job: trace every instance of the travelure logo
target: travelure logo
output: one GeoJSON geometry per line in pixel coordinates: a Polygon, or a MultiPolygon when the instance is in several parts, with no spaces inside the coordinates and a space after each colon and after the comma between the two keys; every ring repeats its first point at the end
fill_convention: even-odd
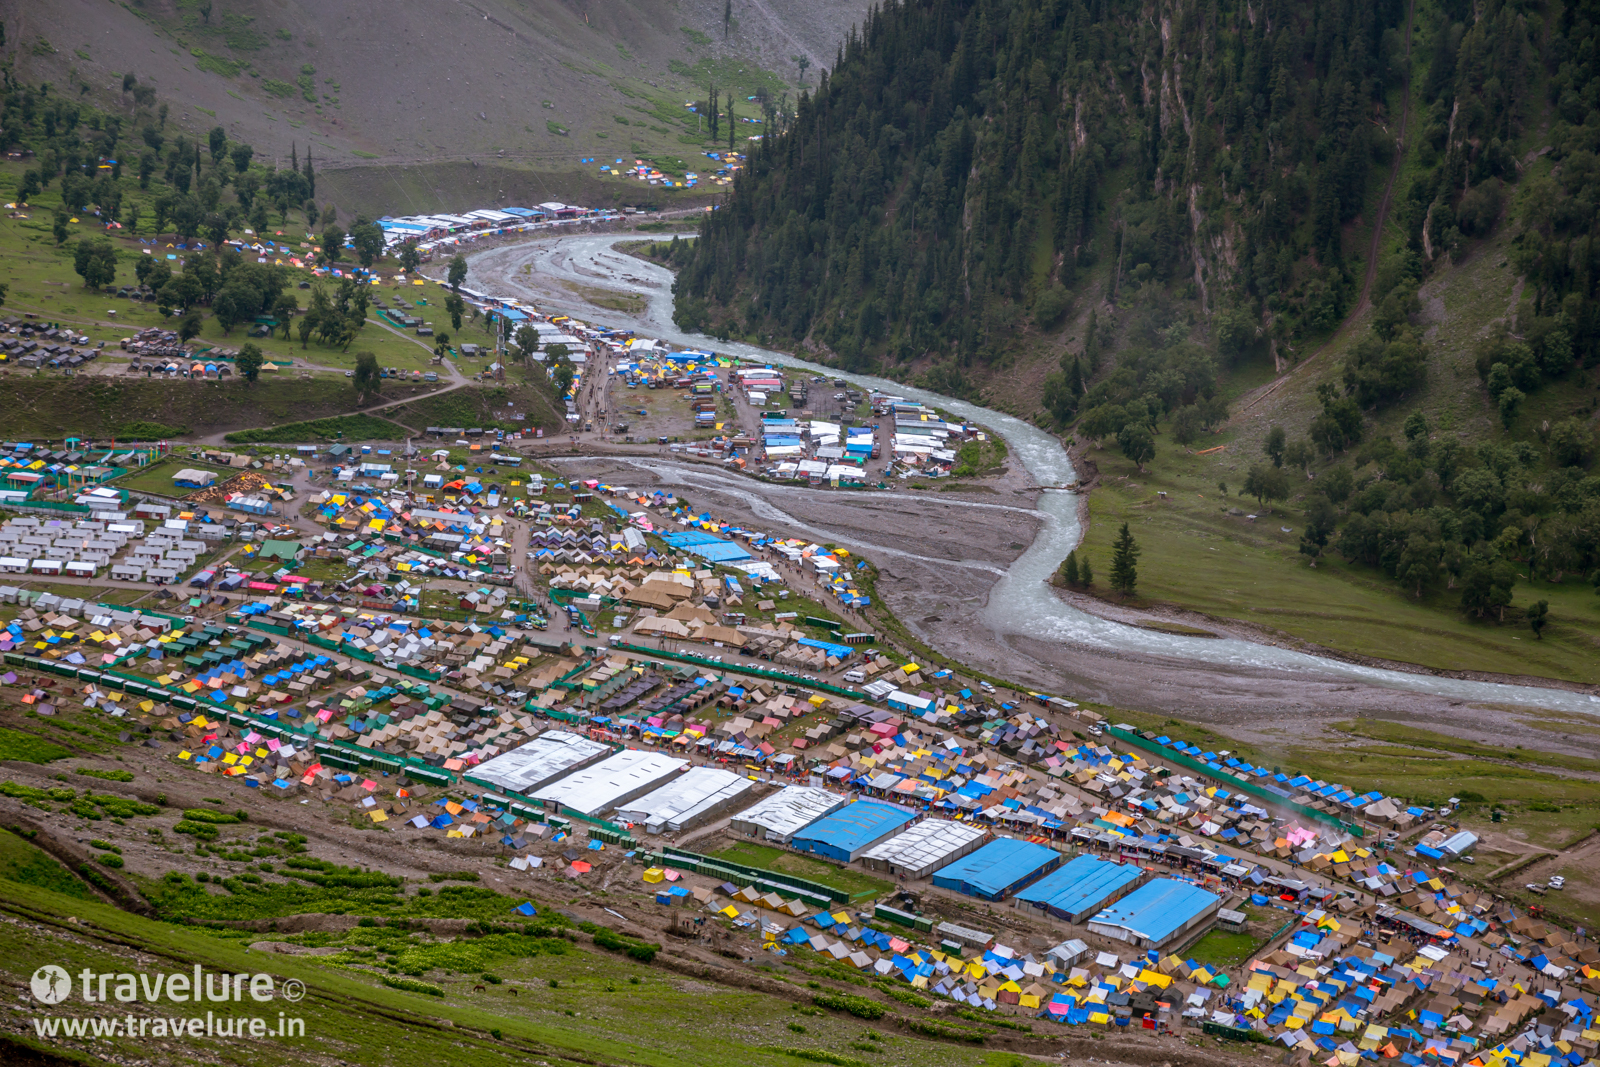
{"type": "Polygon", "coordinates": [[[164,999],[178,1003],[229,1002],[266,1002],[278,997],[296,1003],[305,995],[305,984],[296,978],[278,984],[270,974],[206,972],[197,964],[191,972],[167,973],[98,973],[85,968],[74,978],[64,967],[50,963],[34,971],[30,984],[34,998],[44,1005],[53,1006],[67,1001],[77,983],[81,999],[86,1003],[115,1002],[152,1002],[164,999]]]}
{"type": "Polygon", "coordinates": [[[31,990],[35,999],[46,1005],[56,1005],[65,1000],[70,993],[72,985],[72,978],[65,969],[57,965],[45,965],[33,973],[31,980],[31,990]]]}

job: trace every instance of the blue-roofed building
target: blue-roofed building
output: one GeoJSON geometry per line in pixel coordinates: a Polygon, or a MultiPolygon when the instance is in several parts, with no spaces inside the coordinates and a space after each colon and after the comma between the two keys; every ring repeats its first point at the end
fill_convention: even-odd
{"type": "Polygon", "coordinates": [[[1046,846],[1016,839],[1001,838],[991,842],[978,850],[935,872],[933,876],[933,885],[992,901],[1002,900],[1041,875],[1053,870],[1064,860],[1062,854],[1046,846]]]}
{"type": "Polygon", "coordinates": [[[1072,923],[1079,923],[1130,893],[1150,879],[1150,872],[1134,864],[1121,864],[1083,854],[1015,895],[1018,905],[1025,903],[1072,923]]]}
{"type": "Polygon", "coordinates": [[[790,843],[794,849],[814,854],[843,863],[851,862],[916,818],[915,812],[897,806],[869,801],[856,801],[818,819],[795,834],[790,843]]]}
{"type": "Polygon", "coordinates": [[[1190,884],[1167,878],[1156,878],[1096,915],[1088,923],[1088,931],[1150,949],[1164,948],[1212,921],[1221,905],[1221,897],[1190,884]]]}

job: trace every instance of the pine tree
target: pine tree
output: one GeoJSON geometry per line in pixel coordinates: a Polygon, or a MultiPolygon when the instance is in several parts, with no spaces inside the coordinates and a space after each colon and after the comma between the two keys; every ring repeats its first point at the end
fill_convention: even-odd
{"type": "Polygon", "coordinates": [[[1075,551],[1069,554],[1062,567],[1062,573],[1065,583],[1070,586],[1077,585],[1079,580],[1079,573],[1077,557],[1075,551]]]}
{"type": "Polygon", "coordinates": [[[291,170],[298,172],[299,166],[296,143],[291,141],[291,170]]]}
{"type": "Polygon", "coordinates": [[[307,186],[308,196],[314,198],[315,192],[315,175],[313,166],[311,146],[308,143],[308,150],[304,170],[304,174],[307,186]]]}
{"type": "Polygon", "coordinates": [[[1111,567],[1111,583],[1113,588],[1125,598],[1134,595],[1137,582],[1137,562],[1141,551],[1131,533],[1127,523],[1123,523],[1113,547],[1111,567]]]}
{"type": "Polygon", "coordinates": [[[1093,574],[1090,562],[1087,557],[1081,562],[1079,579],[1082,586],[1087,589],[1093,585],[1093,574]]]}
{"type": "Polygon", "coordinates": [[[1091,309],[1083,353],[1083,358],[1091,375],[1098,369],[1099,357],[1099,344],[1097,324],[1097,314],[1095,310],[1091,309]]]}
{"type": "Polygon", "coordinates": [[[707,118],[710,138],[713,143],[719,142],[720,117],[720,106],[718,90],[713,82],[710,91],[708,114],[707,118]]]}

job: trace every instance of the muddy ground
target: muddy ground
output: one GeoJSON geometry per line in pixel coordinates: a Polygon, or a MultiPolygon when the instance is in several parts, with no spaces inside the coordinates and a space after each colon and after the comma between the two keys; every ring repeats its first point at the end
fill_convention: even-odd
{"type": "MultiPolygon", "coordinates": [[[[1336,679],[1206,664],[1149,654],[1133,654],[997,633],[978,622],[995,581],[1033,539],[1038,524],[1025,474],[1009,472],[974,491],[903,490],[890,494],[809,489],[766,483],[729,472],[717,464],[698,464],[661,454],[557,458],[557,469],[639,488],[664,485],[717,517],[765,531],[793,534],[856,549],[878,567],[877,590],[885,605],[918,639],[953,660],[1036,689],[1118,707],[1174,715],[1221,727],[1243,740],[1281,744],[1285,727],[1292,727],[1299,742],[1311,741],[1324,727],[1359,716],[1394,720],[1441,732],[1469,731],[1474,738],[1512,747],[1527,741],[1522,719],[1505,708],[1336,679]]],[[[1136,618],[1098,600],[1063,593],[1077,606],[1111,618],[1136,618]]],[[[1576,751],[1600,756],[1600,734],[1578,733],[1568,739],[1576,751]]],[[[1271,638],[1260,631],[1202,621],[1208,629],[1257,641],[1271,638]]]]}

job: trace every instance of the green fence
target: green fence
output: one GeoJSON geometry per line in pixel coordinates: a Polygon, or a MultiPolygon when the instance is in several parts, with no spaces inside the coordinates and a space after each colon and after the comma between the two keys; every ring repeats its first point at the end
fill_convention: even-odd
{"type": "Polygon", "coordinates": [[[847,903],[857,895],[838,888],[804,878],[720,858],[707,856],[667,846],[662,850],[664,855],[672,857],[674,863],[696,862],[710,864],[736,872],[753,879],[769,879],[814,895],[830,902],[847,903]]]}
{"type": "Polygon", "coordinates": [[[1294,802],[1257,784],[1240,779],[1225,771],[1220,772],[1206,764],[1187,755],[1145,739],[1131,731],[1108,725],[1106,729],[1115,738],[1150,753],[1163,761],[1175,763],[1200,775],[1217,780],[1225,779],[1229,788],[1244,792],[1264,801],[1293,811],[1309,819],[1313,819],[1339,828],[1357,837],[1366,837],[1364,828],[1317,809],[1294,802]]]}
{"type": "Polygon", "coordinates": [[[882,920],[925,932],[931,932],[933,928],[933,923],[932,919],[880,904],[875,906],[874,913],[874,918],[882,920]]]}
{"type": "Polygon", "coordinates": [[[612,829],[599,825],[591,825],[588,830],[589,836],[620,847],[631,849],[636,847],[636,843],[630,832],[620,829],[612,829]]]}
{"type": "MultiPolygon", "coordinates": [[[[235,726],[250,728],[281,739],[296,739],[301,742],[316,736],[310,727],[256,717],[225,706],[206,704],[187,694],[150,681],[139,680],[121,671],[104,671],[11,652],[3,653],[3,662],[13,666],[20,666],[82,681],[97,682],[111,688],[143,695],[183,709],[223,716],[235,726]]],[[[326,762],[350,770],[366,767],[392,772],[446,787],[457,783],[455,776],[412,757],[397,757],[340,741],[318,739],[312,745],[320,756],[331,756],[326,762]]],[[[622,832],[621,827],[595,820],[600,825],[622,832]]]]}
{"type": "Polygon", "coordinates": [[[693,855],[669,849],[662,852],[646,854],[645,859],[648,863],[686,869],[698,874],[731,883],[753,886],[759,890],[801,900],[810,906],[830,910],[845,902],[837,900],[833,895],[820,893],[796,884],[786,877],[769,872],[753,875],[750,868],[706,857],[686,858],[693,855]]]}
{"type": "Polygon", "coordinates": [[[1202,1025],[1203,1033],[1233,1040],[1247,1042],[1252,1040],[1254,1032],[1247,1028],[1231,1026],[1210,1021],[1206,1021],[1202,1025]]]}
{"type": "Polygon", "coordinates": [[[858,700],[864,699],[864,695],[857,691],[823,682],[808,681],[775,671],[716,660],[693,654],[660,650],[624,642],[617,642],[610,647],[644,655],[692,663],[720,671],[729,671],[774,681],[787,685],[800,686],[858,700]]]}
{"type": "Polygon", "coordinates": [[[411,664],[401,664],[398,669],[401,674],[427,681],[436,682],[443,678],[446,672],[442,670],[429,671],[411,664]]]}

